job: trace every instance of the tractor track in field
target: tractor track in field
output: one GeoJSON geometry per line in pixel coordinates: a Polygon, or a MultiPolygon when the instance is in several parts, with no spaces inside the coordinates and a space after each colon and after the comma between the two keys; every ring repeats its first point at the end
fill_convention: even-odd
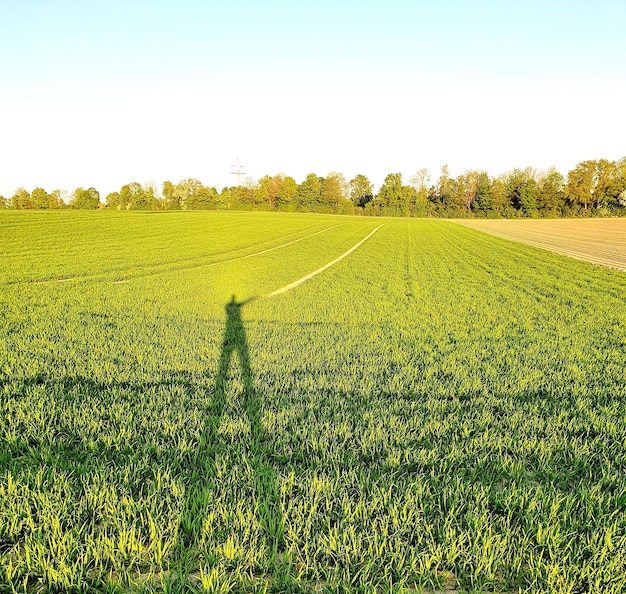
{"type": "Polygon", "coordinates": [[[312,278],[325,271],[348,256],[374,235],[377,231],[387,224],[383,223],[370,232],[367,236],[338,257],[325,265],[314,271],[266,295],[265,298],[270,298],[287,292],[299,286],[312,278]]]}

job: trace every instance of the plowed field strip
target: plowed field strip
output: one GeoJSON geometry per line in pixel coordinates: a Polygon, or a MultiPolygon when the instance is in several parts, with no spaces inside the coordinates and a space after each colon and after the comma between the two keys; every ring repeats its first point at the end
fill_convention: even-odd
{"type": "Polygon", "coordinates": [[[569,220],[511,220],[503,221],[481,220],[454,220],[455,223],[499,237],[537,247],[576,259],[626,271],[626,219],[587,219],[569,220]]]}

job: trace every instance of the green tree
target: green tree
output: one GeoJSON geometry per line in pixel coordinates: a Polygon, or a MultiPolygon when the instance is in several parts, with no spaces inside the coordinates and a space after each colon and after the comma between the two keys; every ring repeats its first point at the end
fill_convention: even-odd
{"type": "Polygon", "coordinates": [[[378,193],[377,199],[383,214],[393,216],[399,216],[408,214],[410,210],[410,205],[406,204],[406,193],[403,187],[401,173],[393,173],[387,175],[378,193]]]}
{"type": "Polygon", "coordinates": [[[411,178],[410,183],[415,190],[415,206],[412,214],[416,216],[424,216],[427,214],[428,196],[428,184],[430,180],[430,174],[427,168],[422,168],[411,178]]]}
{"type": "Polygon", "coordinates": [[[510,215],[517,216],[518,213],[523,212],[521,201],[521,192],[523,187],[529,180],[534,178],[534,172],[530,167],[523,170],[516,168],[504,175],[506,203],[505,208],[505,215],[510,215]],[[516,213],[513,211],[519,211],[516,213]]]}
{"type": "Polygon", "coordinates": [[[454,208],[455,204],[454,196],[456,190],[454,180],[450,178],[448,165],[445,165],[441,167],[439,178],[431,195],[431,201],[434,203],[437,214],[446,215],[448,211],[454,208]]]}
{"type": "Polygon", "coordinates": [[[343,174],[335,172],[330,172],[326,177],[322,179],[320,190],[320,201],[322,209],[326,212],[339,213],[347,213],[346,204],[348,200],[347,195],[347,183],[343,174]]]}
{"type": "Polygon", "coordinates": [[[87,210],[96,209],[100,206],[100,196],[98,191],[92,187],[87,189],[79,188],[75,189],[71,197],[69,207],[75,209],[83,209],[87,210]]]}
{"type": "Polygon", "coordinates": [[[219,201],[223,209],[229,210],[237,205],[235,203],[235,198],[231,192],[231,188],[225,186],[219,194],[219,201]]]}
{"type": "Polygon", "coordinates": [[[248,175],[244,180],[243,185],[239,186],[234,189],[238,197],[238,201],[246,208],[254,208],[260,205],[256,201],[256,192],[259,185],[257,180],[248,175]]]}
{"type": "Polygon", "coordinates": [[[162,193],[164,201],[164,207],[169,210],[176,210],[180,209],[180,205],[177,197],[175,193],[175,185],[170,181],[165,181],[162,185],[162,193]]]}
{"type": "Polygon", "coordinates": [[[282,183],[278,194],[277,195],[277,204],[280,209],[289,211],[295,209],[297,203],[298,193],[298,185],[294,178],[290,176],[285,176],[281,175],[282,179],[282,183]]]}
{"type": "Polygon", "coordinates": [[[567,183],[565,189],[565,195],[573,212],[577,212],[582,208],[585,212],[593,204],[596,179],[596,165],[595,161],[589,160],[578,163],[576,167],[568,172],[567,183]]]}
{"type": "Polygon", "coordinates": [[[119,192],[115,191],[110,193],[106,195],[105,199],[106,205],[108,208],[120,210],[122,209],[121,197],[119,192]]]}
{"type": "Polygon", "coordinates": [[[486,172],[482,171],[478,175],[475,199],[472,203],[472,209],[481,215],[487,217],[494,213],[494,209],[492,193],[492,181],[486,172]]]}
{"type": "Polygon", "coordinates": [[[564,176],[553,167],[541,175],[538,182],[537,205],[540,212],[543,216],[553,217],[559,216],[562,212],[564,201],[564,176]]]}
{"type": "Polygon", "coordinates": [[[0,209],[7,209],[9,204],[7,199],[2,195],[0,195],[0,209]]]}
{"type": "Polygon", "coordinates": [[[372,201],[374,197],[373,186],[369,179],[364,174],[357,174],[349,183],[350,200],[351,199],[354,206],[363,209],[368,203],[372,201]]]}
{"type": "Polygon", "coordinates": [[[620,187],[621,167],[620,163],[603,159],[582,161],[572,170],[568,174],[565,195],[573,211],[582,209],[585,214],[592,208],[602,210],[616,205],[617,197],[621,191],[620,187]]]}
{"type": "Polygon", "coordinates": [[[622,208],[626,207],[626,156],[616,163],[613,194],[614,198],[613,206],[617,208],[622,208]]]}
{"type": "Polygon", "coordinates": [[[201,182],[193,177],[185,180],[181,180],[175,187],[175,196],[176,196],[181,209],[185,210],[189,208],[188,203],[189,201],[193,205],[196,193],[203,187],[201,182]]]}
{"type": "Polygon", "coordinates": [[[221,195],[221,200],[225,205],[227,209],[241,209],[248,210],[253,208],[255,203],[255,187],[247,181],[247,185],[242,185],[224,188],[221,195]]]}
{"type": "MultiPolygon", "coordinates": [[[[177,210],[196,209],[206,202],[206,194],[202,192],[203,186],[201,182],[193,177],[174,184],[170,181],[165,181],[162,186],[163,204],[164,208],[171,210],[177,210]]],[[[148,196],[154,206],[158,206],[158,200],[153,189],[152,197],[148,196]]]]}
{"type": "Polygon", "coordinates": [[[214,209],[217,207],[218,199],[218,195],[217,190],[213,187],[208,187],[202,186],[196,190],[188,200],[187,203],[187,209],[202,210],[214,209]]]}
{"type": "Polygon", "coordinates": [[[323,179],[313,173],[309,173],[300,185],[298,185],[296,203],[298,210],[317,212],[321,212],[321,189],[323,179]]]}
{"type": "Polygon", "coordinates": [[[34,207],[32,202],[31,195],[25,188],[21,187],[16,190],[11,199],[11,207],[14,209],[29,209],[34,207]]]}
{"type": "Polygon", "coordinates": [[[140,210],[148,209],[148,201],[143,188],[138,182],[132,182],[122,186],[119,193],[119,204],[118,209],[123,210],[129,210],[133,209],[140,210]]]}
{"type": "Polygon", "coordinates": [[[596,169],[594,181],[594,188],[593,193],[594,205],[596,209],[600,209],[608,207],[612,202],[615,195],[615,180],[617,176],[617,164],[613,161],[609,161],[605,159],[596,160],[596,169]]]}
{"type": "Polygon", "coordinates": [[[283,178],[280,174],[273,176],[265,176],[261,178],[255,191],[255,203],[265,205],[270,209],[276,208],[283,183],[283,178]]]}
{"type": "Polygon", "coordinates": [[[472,210],[472,206],[476,198],[478,188],[478,184],[480,172],[474,170],[470,170],[461,175],[455,180],[452,203],[453,207],[460,216],[466,216],[472,210]]]}
{"type": "Polygon", "coordinates": [[[31,194],[31,198],[32,208],[37,209],[50,209],[51,196],[42,188],[38,187],[33,190],[31,194]]]}
{"type": "Polygon", "coordinates": [[[350,200],[349,194],[350,190],[349,184],[345,176],[342,172],[332,171],[328,173],[327,178],[334,178],[339,186],[341,196],[343,200],[350,200]]]}
{"type": "Polygon", "coordinates": [[[270,209],[272,208],[276,197],[272,187],[272,177],[268,176],[263,176],[258,182],[255,192],[254,200],[255,204],[258,204],[270,209]]]}
{"type": "Polygon", "coordinates": [[[524,216],[534,218],[539,217],[538,202],[538,186],[537,182],[534,178],[530,178],[521,185],[518,190],[519,206],[524,216]]]}
{"type": "Polygon", "coordinates": [[[60,209],[65,208],[66,204],[64,198],[66,193],[63,190],[57,189],[50,194],[49,193],[50,207],[52,209],[60,209]]]}
{"type": "Polygon", "coordinates": [[[498,178],[494,179],[491,185],[491,190],[490,194],[491,198],[492,212],[501,217],[507,216],[510,207],[505,180],[505,176],[499,176],[498,178]]]}
{"type": "Polygon", "coordinates": [[[401,211],[399,214],[403,216],[418,216],[418,204],[419,196],[417,190],[411,185],[402,185],[401,211]]]}
{"type": "Polygon", "coordinates": [[[146,182],[143,186],[143,193],[142,197],[144,204],[144,209],[154,210],[158,210],[162,206],[157,184],[154,182],[146,182]]]}

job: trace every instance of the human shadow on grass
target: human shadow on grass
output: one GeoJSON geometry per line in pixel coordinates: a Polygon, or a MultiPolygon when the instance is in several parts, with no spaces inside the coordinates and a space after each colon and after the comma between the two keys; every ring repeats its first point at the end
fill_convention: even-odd
{"type": "Polygon", "coordinates": [[[200,543],[212,486],[216,480],[216,458],[222,448],[218,432],[224,413],[230,371],[233,358],[237,357],[239,363],[243,389],[239,396],[250,426],[249,457],[255,476],[255,490],[258,517],[270,556],[270,562],[275,561],[283,548],[283,522],[275,472],[270,459],[267,436],[261,421],[262,402],[259,391],[255,388],[246,333],[241,314],[242,308],[256,297],[237,303],[234,294],[225,306],[226,319],[217,374],[213,384],[213,395],[196,456],[191,465],[189,487],[182,518],[183,541],[186,547],[197,550],[200,543]]]}

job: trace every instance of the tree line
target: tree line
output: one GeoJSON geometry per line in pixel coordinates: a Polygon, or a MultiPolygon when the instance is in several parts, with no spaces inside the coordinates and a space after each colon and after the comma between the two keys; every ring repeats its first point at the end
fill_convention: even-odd
{"type": "Polygon", "coordinates": [[[531,168],[513,170],[494,178],[484,171],[470,170],[456,177],[450,177],[447,166],[442,167],[439,176],[432,183],[428,170],[422,168],[405,184],[400,173],[389,173],[377,193],[366,175],[360,174],[348,181],[342,173],[332,172],[323,178],[311,172],[300,184],[291,176],[283,174],[265,176],[258,180],[247,178],[243,184],[219,190],[204,186],[198,179],[187,179],[174,183],[165,180],[160,189],[153,183],[143,184],[132,182],[107,195],[103,202],[96,188],[78,188],[68,196],[60,189],[49,193],[39,187],[30,192],[20,187],[9,200],[0,195],[0,208],[23,209],[51,209],[184,210],[216,209],[281,211],[396,216],[477,217],[498,218],[626,215],[626,157],[618,161],[602,159],[582,161],[564,177],[554,168],[541,172],[531,168]]]}

